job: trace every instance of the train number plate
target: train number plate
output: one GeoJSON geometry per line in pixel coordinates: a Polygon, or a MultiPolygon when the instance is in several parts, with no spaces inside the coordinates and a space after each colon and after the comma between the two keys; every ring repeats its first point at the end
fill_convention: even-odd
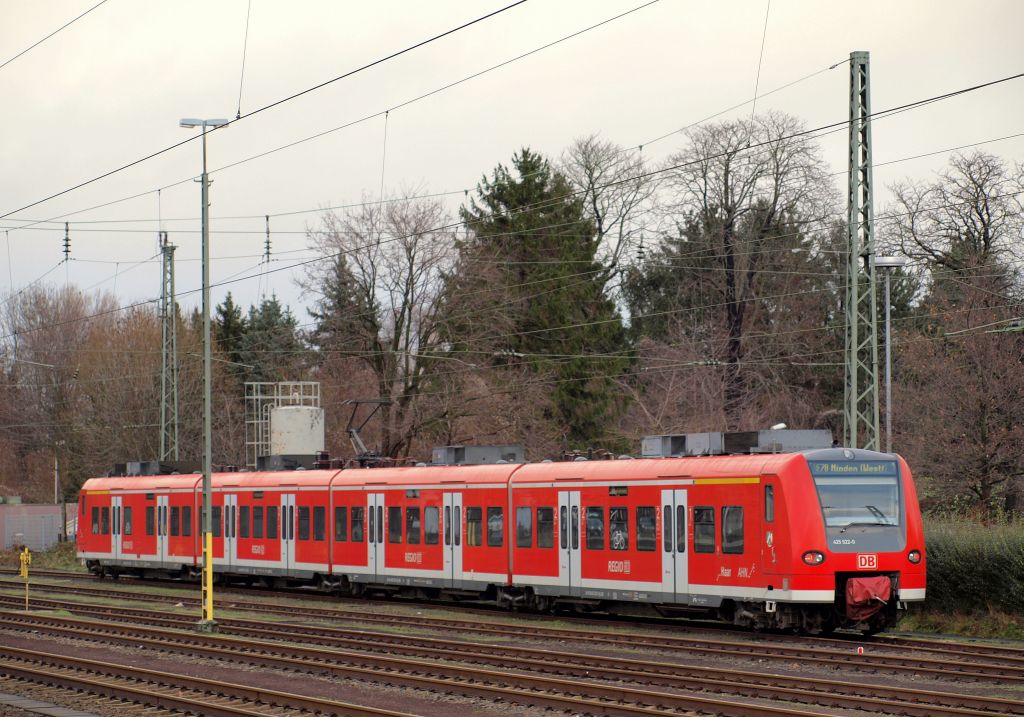
{"type": "Polygon", "coordinates": [[[873,570],[878,568],[877,560],[877,554],[857,554],[857,568],[863,570],[873,570]]]}

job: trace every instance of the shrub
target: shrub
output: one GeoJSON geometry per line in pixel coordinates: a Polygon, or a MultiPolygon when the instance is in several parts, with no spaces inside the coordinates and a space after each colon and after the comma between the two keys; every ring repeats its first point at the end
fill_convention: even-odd
{"type": "Polygon", "coordinates": [[[954,612],[997,610],[1016,615],[1024,615],[1024,526],[1013,524],[986,525],[964,522],[928,522],[925,527],[928,575],[926,609],[954,612]]]}

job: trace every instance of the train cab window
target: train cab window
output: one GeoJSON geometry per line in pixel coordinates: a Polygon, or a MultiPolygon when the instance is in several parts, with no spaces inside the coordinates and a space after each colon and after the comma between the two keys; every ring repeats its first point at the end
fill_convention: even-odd
{"type": "Polygon", "coordinates": [[[130,536],[133,532],[133,524],[132,515],[133,511],[132,507],[128,506],[123,508],[124,520],[124,527],[123,534],[130,536]]]}
{"type": "Polygon", "coordinates": [[[726,506],[721,508],[722,536],[722,552],[726,554],[742,554],[744,550],[743,506],[726,506]]]}
{"type": "Polygon", "coordinates": [[[388,507],[387,518],[388,543],[398,544],[402,543],[402,511],[401,507],[388,507]]]}
{"type": "Polygon", "coordinates": [[[605,528],[605,520],[604,509],[600,507],[588,507],[586,510],[586,548],[592,550],[603,550],[605,547],[604,532],[605,528]]]}
{"type": "Polygon", "coordinates": [[[176,506],[172,506],[170,510],[170,536],[180,536],[180,507],[176,506]]]}
{"type": "Polygon", "coordinates": [[[153,536],[155,532],[155,511],[154,506],[146,506],[145,511],[145,536],[153,536]]]}
{"type": "Polygon", "coordinates": [[[656,550],[657,539],[656,524],[656,506],[638,506],[636,509],[636,549],[641,552],[652,552],[656,550]]]}
{"type": "Polygon", "coordinates": [[[685,553],[687,540],[686,520],[687,518],[687,507],[684,505],[678,505],[676,508],[676,549],[677,553],[685,553]]]}
{"type": "Polygon", "coordinates": [[[241,538],[249,538],[251,521],[250,516],[250,506],[241,506],[239,509],[239,533],[241,538]]]}
{"type": "Polygon", "coordinates": [[[334,516],[334,540],[337,542],[346,542],[348,530],[348,511],[347,507],[335,507],[334,516]]]}
{"type": "Polygon", "coordinates": [[[300,506],[298,509],[298,540],[310,540],[310,508],[307,506],[300,506]]]}
{"type": "Polygon", "coordinates": [[[313,540],[322,542],[326,540],[326,506],[315,506],[313,509],[313,540]]]}
{"type": "Polygon", "coordinates": [[[673,548],[673,532],[672,527],[673,523],[672,506],[668,505],[663,505],[663,540],[664,552],[672,553],[673,548]]]}
{"type": "Polygon", "coordinates": [[[100,534],[99,511],[99,507],[93,507],[91,510],[91,516],[92,518],[91,523],[92,529],[91,531],[94,536],[100,534]]]}
{"type": "Polygon", "coordinates": [[[105,535],[110,533],[110,511],[109,507],[102,507],[101,510],[101,533],[105,535]]]}
{"type": "Polygon", "coordinates": [[[537,529],[537,548],[554,548],[554,509],[550,507],[539,507],[536,509],[537,529]]]}
{"type": "Polygon", "coordinates": [[[192,510],[191,506],[184,506],[182,509],[182,536],[191,536],[192,532],[191,528],[192,524],[192,510]]]}
{"type": "Polygon", "coordinates": [[[523,507],[521,506],[516,508],[516,547],[523,548],[528,548],[532,547],[533,530],[532,519],[532,511],[530,507],[523,507]]]}
{"type": "Polygon", "coordinates": [[[489,507],[487,510],[487,544],[491,547],[501,547],[503,544],[504,531],[503,508],[499,507],[489,507]]]}
{"type": "Polygon", "coordinates": [[[693,509],[694,535],[694,553],[715,553],[715,513],[713,507],[705,506],[698,506],[693,509]]]}
{"type": "Polygon", "coordinates": [[[429,506],[424,509],[424,520],[423,524],[424,534],[424,543],[430,545],[437,545],[439,538],[439,508],[435,506],[429,506]]]}
{"type": "Polygon", "coordinates": [[[419,544],[421,541],[421,516],[419,507],[408,507],[406,510],[406,542],[409,544],[419,544]]]}
{"type": "Polygon", "coordinates": [[[364,542],[364,508],[360,507],[352,507],[351,512],[351,530],[350,534],[351,542],[360,543],[364,542]]]}
{"type": "Polygon", "coordinates": [[[775,512],[774,489],[774,485],[765,485],[764,490],[765,518],[765,522],[773,522],[775,512]]]}
{"type": "Polygon", "coordinates": [[[218,538],[221,537],[222,531],[222,507],[218,506],[213,506],[211,513],[212,533],[214,537],[218,538]]]}
{"type": "Polygon", "coordinates": [[[466,540],[466,545],[472,547],[481,546],[483,543],[483,526],[482,509],[478,507],[466,507],[466,527],[467,531],[466,540]]]}
{"type": "Polygon", "coordinates": [[[263,539],[264,535],[264,506],[254,506],[252,516],[253,520],[252,525],[252,537],[255,539],[263,539]]]}
{"type": "Polygon", "coordinates": [[[445,506],[444,511],[444,545],[451,545],[451,506],[445,506]]]}
{"type": "Polygon", "coordinates": [[[609,546],[611,550],[618,551],[625,551],[629,549],[628,511],[628,507],[611,507],[609,510],[609,546]]]}
{"type": "Polygon", "coordinates": [[[567,510],[567,506],[560,506],[560,547],[563,549],[567,548],[567,537],[569,533],[567,510]]]}
{"type": "Polygon", "coordinates": [[[266,509],[266,539],[278,539],[278,506],[268,506],[266,509]]]}

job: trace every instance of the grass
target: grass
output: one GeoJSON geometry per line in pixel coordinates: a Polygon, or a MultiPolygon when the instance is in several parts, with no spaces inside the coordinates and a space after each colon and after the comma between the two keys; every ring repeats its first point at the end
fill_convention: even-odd
{"type": "Polygon", "coordinates": [[[995,611],[969,613],[965,612],[947,612],[931,609],[926,606],[913,609],[901,618],[897,630],[903,631],[941,635],[953,635],[961,637],[973,637],[1024,640],[1024,617],[995,611]]]}
{"type": "MultiPolygon", "coordinates": [[[[32,562],[30,570],[35,569],[65,570],[69,571],[86,572],[85,568],[76,556],[76,545],[72,542],[63,542],[46,551],[32,552],[32,562]]],[[[16,569],[20,567],[18,551],[11,549],[0,551],[0,564],[9,567],[16,569]]]]}

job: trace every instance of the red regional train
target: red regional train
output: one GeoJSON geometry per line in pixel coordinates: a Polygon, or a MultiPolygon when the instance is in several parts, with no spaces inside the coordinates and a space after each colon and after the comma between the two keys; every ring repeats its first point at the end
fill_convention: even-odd
{"type": "MultiPolygon", "coordinates": [[[[739,625],[819,633],[842,627],[872,633],[895,623],[898,608],[925,598],[926,582],[922,525],[912,474],[902,457],[868,451],[834,448],[791,453],[593,461],[219,473],[213,475],[213,568],[219,579],[275,585],[309,583],[348,595],[388,594],[492,600],[503,606],[537,610],[558,609],[628,611],[643,603],[663,614],[708,614],[739,625]]],[[[84,483],[79,499],[78,555],[96,575],[169,575],[198,579],[201,566],[202,479],[200,474],[93,478],[84,483]]]]}

